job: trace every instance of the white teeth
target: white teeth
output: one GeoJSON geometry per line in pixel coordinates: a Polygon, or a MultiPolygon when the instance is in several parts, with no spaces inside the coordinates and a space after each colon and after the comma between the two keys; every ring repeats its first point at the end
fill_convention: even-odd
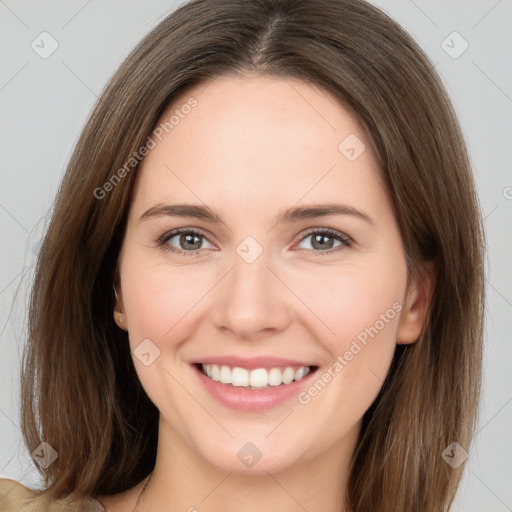
{"type": "Polygon", "coordinates": [[[278,368],[272,368],[268,373],[268,384],[271,386],[277,386],[281,384],[282,382],[282,373],[280,369],[278,368]]]}
{"type": "Polygon", "coordinates": [[[308,367],[302,367],[298,369],[297,369],[295,373],[295,380],[299,380],[306,376],[310,371],[310,368],[308,367]]]}
{"type": "Polygon", "coordinates": [[[269,376],[267,370],[263,368],[259,368],[261,369],[256,369],[251,371],[249,377],[249,383],[251,387],[259,387],[259,388],[267,386],[269,382],[269,376]]]}
{"type": "Polygon", "coordinates": [[[220,371],[220,376],[219,381],[225,383],[231,383],[232,381],[232,373],[229,367],[222,365],[220,371]]]}
{"type": "Polygon", "coordinates": [[[231,376],[231,383],[236,387],[249,386],[249,371],[243,368],[236,367],[232,369],[231,376]]]}
{"type": "Polygon", "coordinates": [[[282,376],[282,380],[284,384],[288,384],[292,382],[294,379],[295,375],[295,371],[292,367],[287,367],[283,373],[282,376]]]}
{"type": "Polygon", "coordinates": [[[310,373],[310,368],[306,366],[297,368],[287,367],[283,371],[279,368],[261,368],[250,370],[239,367],[232,368],[225,365],[220,366],[216,364],[202,364],[202,370],[205,375],[216,381],[226,384],[231,384],[236,387],[245,387],[251,389],[262,389],[271,386],[278,386],[282,384],[290,384],[291,382],[300,380],[310,373]]]}
{"type": "Polygon", "coordinates": [[[218,365],[212,365],[211,370],[212,375],[211,376],[212,380],[216,381],[220,381],[220,369],[218,365]]]}

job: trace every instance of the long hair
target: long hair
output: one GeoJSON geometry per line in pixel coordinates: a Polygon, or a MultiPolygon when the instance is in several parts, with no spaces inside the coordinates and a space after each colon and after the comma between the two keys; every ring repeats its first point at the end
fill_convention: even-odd
{"type": "Polygon", "coordinates": [[[378,157],[381,173],[399,224],[410,272],[418,272],[427,261],[433,262],[434,293],[423,332],[415,344],[397,346],[390,370],[377,399],[366,413],[352,463],[346,496],[347,509],[355,512],[446,511],[453,500],[465,464],[453,469],[440,455],[454,441],[469,450],[480,394],[483,310],[483,237],[481,217],[464,139],[447,94],[431,64],[412,38],[383,12],[361,0],[193,0],[170,14],[138,44],[108,83],[80,135],[56,198],[52,216],[39,256],[30,301],[27,343],[23,359],[21,420],[25,443],[31,452],[44,440],[59,453],[57,460],[42,472],[48,496],[114,494],[136,485],[154,468],[158,431],[158,411],[141,387],[132,363],[127,334],[113,322],[116,262],[124,235],[138,163],[126,164],[146,143],[161,116],[176,97],[193,86],[227,73],[251,73],[304,80],[332,94],[357,117],[378,157]]]}

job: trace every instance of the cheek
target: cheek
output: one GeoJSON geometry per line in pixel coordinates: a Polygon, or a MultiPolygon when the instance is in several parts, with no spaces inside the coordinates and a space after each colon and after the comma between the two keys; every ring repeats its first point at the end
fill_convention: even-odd
{"type": "Polygon", "coordinates": [[[154,339],[156,344],[165,337],[167,343],[174,338],[172,332],[179,332],[187,322],[189,314],[193,314],[194,307],[209,289],[207,277],[199,270],[194,270],[191,278],[191,271],[184,268],[170,268],[164,264],[155,264],[134,257],[126,259],[121,270],[121,275],[124,306],[128,322],[128,327],[132,343],[136,343],[138,338],[142,339],[147,338],[154,339]]]}
{"type": "Polygon", "coordinates": [[[367,410],[381,389],[390,366],[396,345],[396,337],[406,285],[407,275],[405,260],[399,256],[379,265],[356,264],[330,272],[321,279],[309,279],[303,283],[301,293],[308,298],[308,305],[324,323],[317,320],[310,324],[310,330],[315,330],[317,340],[329,354],[330,360],[318,373],[316,381],[299,396],[299,403],[315,409],[319,423],[330,422],[335,427],[331,434],[344,431],[348,425],[355,423],[367,410]]]}
{"type": "MultiPolygon", "coordinates": [[[[208,281],[207,273],[200,269],[191,270],[154,262],[134,249],[131,253],[127,251],[121,265],[121,278],[124,308],[126,316],[130,343],[136,371],[144,389],[150,398],[165,415],[172,416],[179,422],[188,423],[183,412],[190,411],[191,404],[187,400],[182,388],[173,377],[182,382],[183,377],[176,374],[177,366],[173,363],[179,363],[180,349],[182,342],[192,337],[197,325],[198,316],[207,303],[207,293],[214,283],[208,281]],[[137,360],[138,347],[143,341],[149,339],[160,351],[157,358],[146,367],[137,360]],[[170,410],[171,404],[186,404],[186,407],[170,410]]],[[[150,344],[150,353],[153,358],[153,348],[150,344]]]]}
{"type": "Polygon", "coordinates": [[[397,262],[392,268],[383,266],[379,268],[360,265],[353,265],[342,268],[323,270],[316,275],[301,273],[295,277],[294,289],[300,297],[304,297],[305,305],[315,314],[309,329],[315,329],[318,339],[323,341],[332,356],[337,356],[350,348],[351,341],[358,339],[364,344],[365,338],[376,338],[394,343],[403,298],[406,286],[406,272],[405,263],[397,262]]]}

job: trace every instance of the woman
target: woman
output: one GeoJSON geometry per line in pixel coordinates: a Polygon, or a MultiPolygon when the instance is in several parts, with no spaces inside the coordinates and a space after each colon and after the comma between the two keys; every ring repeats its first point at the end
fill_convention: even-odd
{"type": "Polygon", "coordinates": [[[444,89],[426,57],[406,33],[375,7],[356,0],[197,0],[184,5],[158,25],[129,56],[108,84],[79,140],[57,198],[52,219],[40,255],[31,299],[30,330],[22,377],[22,411],[24,440],[41,468],[47,488],[41,494],[3,480],[4,510],[105,510],[109,512],[140,510],[256,510],[417,511],[448,510],[465,466],[446,462],[470,446],[480,387],[483,291],[482,230],[471,171],[460,129],[444,89]]]}

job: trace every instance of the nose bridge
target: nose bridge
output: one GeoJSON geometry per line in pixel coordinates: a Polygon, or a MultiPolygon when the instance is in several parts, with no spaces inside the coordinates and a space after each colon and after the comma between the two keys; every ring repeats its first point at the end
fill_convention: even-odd
{"type": "Polygon", "coordinates": [[[235,295],[241,293],[246,299],[255,298],[260,295],[265,295],[269,293],[269,276],[272,275],[268,268],[271,262],[267,252],[256,257],[254,260],[246,260],[238,255],[233,258],[233,269],[231,273],[231,290],[235,295]]]}
{"type": "Polygon", "coordinates": [[[237,247],[232,259],[232,268],[220,291],[220,295],[215,316],[217,326],[231,330],[237,337],[247,339],[264,330],[280,330],[286,327],[288,320],[288,311],[282,293],[279,289],[279,282],[268,267],[272,267],[271,251],[266,250],[254,240],[249,237],[237,247]]]}

